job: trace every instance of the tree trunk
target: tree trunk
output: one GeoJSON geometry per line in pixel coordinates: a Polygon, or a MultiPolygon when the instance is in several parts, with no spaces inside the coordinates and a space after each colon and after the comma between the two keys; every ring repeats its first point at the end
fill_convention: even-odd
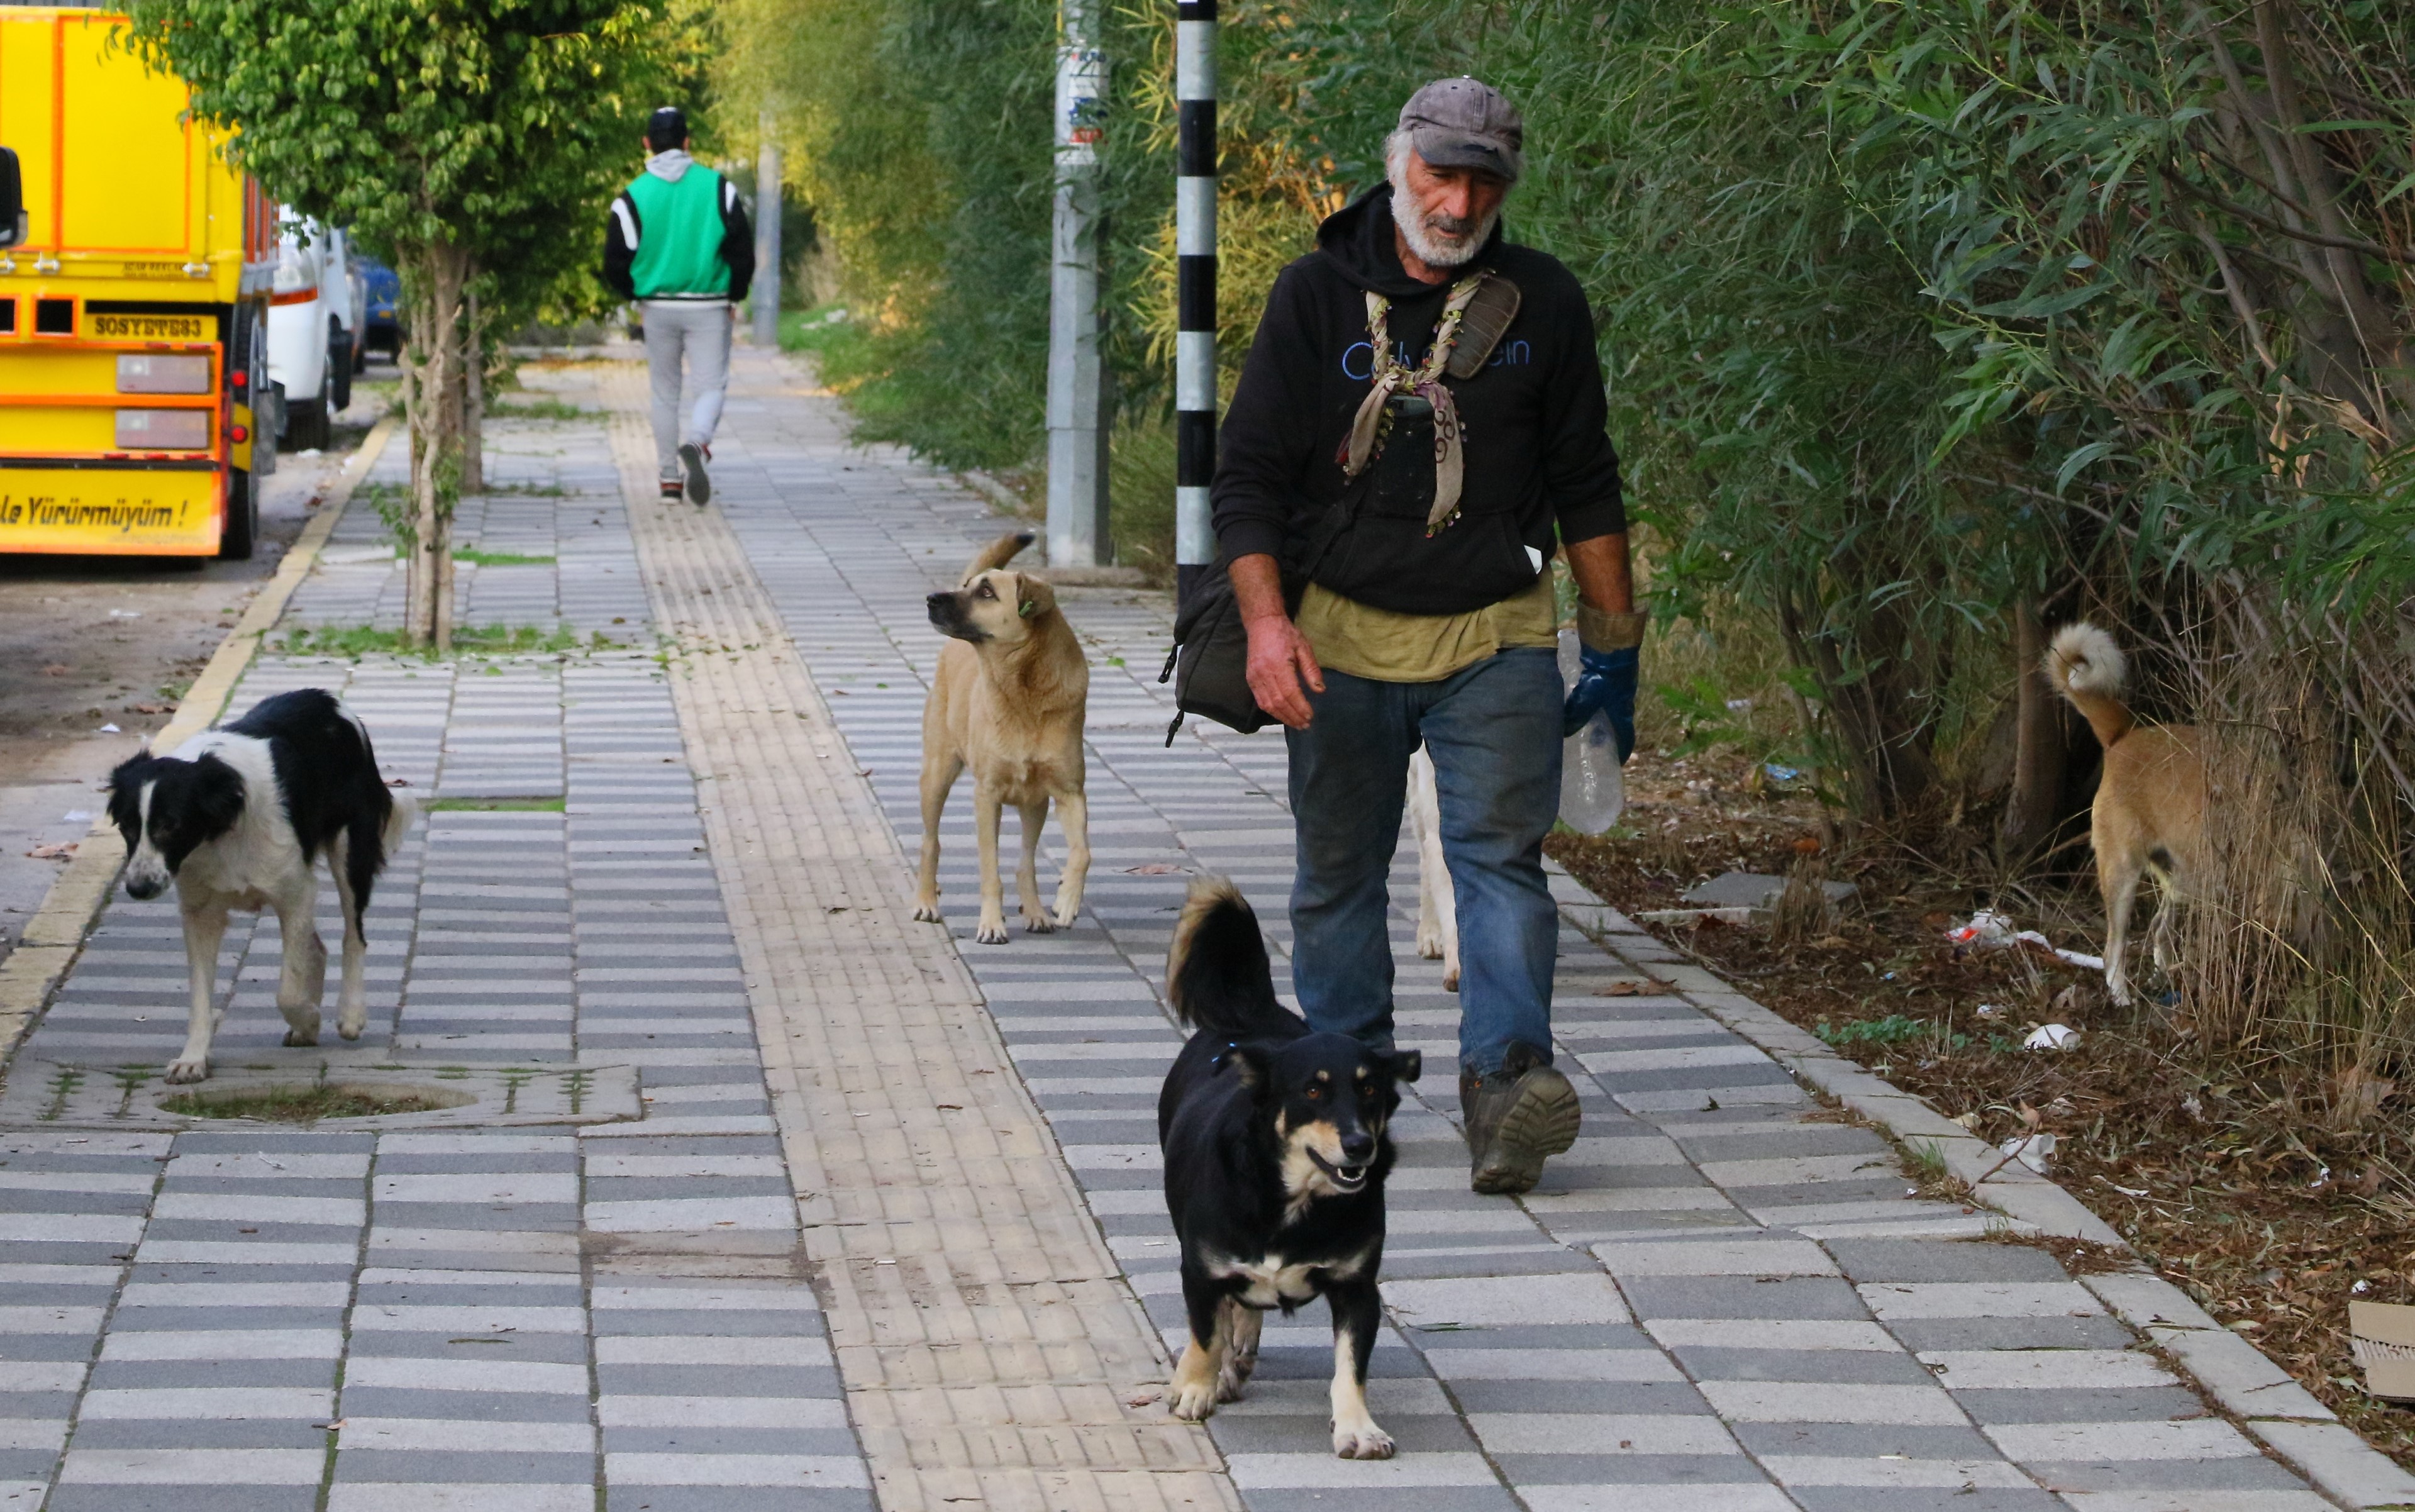
{"type": "Polygon", "coordinates": [[[465,362],[462,368],[464,412],[462,492],[469,495],[485,492],[483,472],[483,422],[485,412],[484,367],[484,328],[477,296],[473,290],[466,294],[465,362]]]}
{"type": "Polygon", "coordinates": [[[2016,606],[2017,697],[2015,767],[2011,791],[2002,821],[2000,839],[2005,859],[2017,865],[2030,860],[2051,841],[2062,821],[2063,778],[2069,753],[2060,697],[2049,684],[2043,666],[2048,643],[2034,601],[2024,598],[2016,606]]]}
{"type": "Polygon", "coordinates": [[[451,524],[462,480],[462,307],[468,270],[467,255],[448,243],[424,245],[404,261],[416,273],[409,302],[412,352],[406,364],[404,393],[412,445],[412,535],[405,619],[405,640],[411,645],[450,650],[452,636],[452,577],[451,524]]]}
{"type": "Polygon", "coordinates": [[[1898,649],[1910,644],[1911,625],[1898,608],[1883,606],[1853,632],[1841,632],[1825,623],[1822,605],[1784,593],[1778,607],[1780,632],[1795,663],[1811,671],[1821,683],[1822,711],[1849,759],[1852,808],[1859,818],[1892,818],[1905,814],[1938,785],[1940,774],[1931,752],[1932,726],[1916,707],[1920,678],[1898,649]]]}

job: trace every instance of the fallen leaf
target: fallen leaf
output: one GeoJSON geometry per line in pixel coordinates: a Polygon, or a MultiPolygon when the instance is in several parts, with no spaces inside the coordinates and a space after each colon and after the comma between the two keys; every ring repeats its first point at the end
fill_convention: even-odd
{"type": "Polygon", "coordinates": [[[66,860],[71,858],[77,853],[78,842],[66,842],[38,845],[26,853],[30,858],[47,860],[66,860]]]}
{"type": "Polygon", "coordinates": [[[1651,995],[1672,991],[1672,983],[1650,979],[1616,979],[1597,989],[1594,995],[1605,996],[1623,996],[1651,995]]]}
{"type": "Polygon", "coordinates": [[[52,664],[41,668],[45,676],[61,677],[69,675],[70,669],[66,664],[52,664]]]}
{"type": "Polygon", "coordinates": [[[1150,876],[1172,875],[1180,875],[1185,869],[1178,865],[1154,862],[1125,868],[1124,872],[1128,875],[1150,876]]]}
{"type": "Polygon", "coordinates": [[[172,705],[150,703],[138,703],[128,706],[128,712],[145,715],[156,715],[172,711],[172,705]]]}

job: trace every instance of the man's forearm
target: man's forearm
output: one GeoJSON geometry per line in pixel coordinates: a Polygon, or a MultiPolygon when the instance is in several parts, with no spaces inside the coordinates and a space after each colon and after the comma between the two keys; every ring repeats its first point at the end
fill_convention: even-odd
{"type": "Polygon", "coordinates": [[[1624,531],[1570,544],[1565,548],[1581,600],[1598,609],[1616,615],[1633,612],[1633,586],[1628,535],[1624,531]]]}
{"type": "Polygon", "coordinates": [[[1270,554],[1259,553],[1234,558],[1228,568],[1238,605],[1245,624],[1270,618],[1288,618],[1277,559],[1270,554]]]}
{"type": "Polygon", "coordinates": [[[1645,617],[1634,611],[1632,576],[1628,536],[1623,532],[1571,543],[1567,548],[1570,567],[1579,593],[1577,626],[1581,640],[1587,647],[1608,651],[1639,645],[1642,637],[1645,617]]]}

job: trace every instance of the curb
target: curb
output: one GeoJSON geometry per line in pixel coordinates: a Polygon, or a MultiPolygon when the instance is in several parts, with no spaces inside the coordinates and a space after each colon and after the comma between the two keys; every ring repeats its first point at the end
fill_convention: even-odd
{"type": "MultiPolygon", "coordinates": [[[[1665,944],[1599,899],[1554,862],[1545,861],[1550,886],[1563,918],[1600,947],[1644,966],[1688,1002],[1772,1057],[1800,1083],[1833,1097],[1909,1148],[1933,1150],[1982,1203],[2048,1235],[2082,1239],[2128,1254],[2135,1253],[2118,1233],[2055,1183],[2013,1162],[1920,1100],[1862,1068],[1665,944]]],[[[2219,1324],[2167,1280],[2142,1271],[2076,1278],[2125,1325],[2172,1356],[2210,1399],[2325,1494],[2354,1512],[2415,1512],[2415,1478],[2357,1435],[2248,1340],[2219,1324]]]]}
{"type": "MultiPolygon", "coordinates": [[[[96,820],[26,925],[17,948],[0,965],[0,1068],[10,1060],[79,952],[86,934],[112,887],[125,855],[124,839],[104,814],[96,820]]],[[[322,510],[313,517],[204,666],[167,726],[154,735],[149,748],[162,752],[206,729],[216,720],[267,630],[275,624],[342,516],[357,485],[376,461],[400,423],[391,414],[378,422],[322,497],[322,510]]]]}

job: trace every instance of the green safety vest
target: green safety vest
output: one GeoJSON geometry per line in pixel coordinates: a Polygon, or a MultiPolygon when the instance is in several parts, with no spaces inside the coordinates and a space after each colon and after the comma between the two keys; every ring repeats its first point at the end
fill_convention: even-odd
{"type": "Polygon", "coordinates": [[[728,296],[731,273],[721,253],[725,232],[721,204],[724,180],[718,173],[693,162],[676,184],[650,172],[641,173],[626,190],[640,217],[639,238],[630,270],[637,299],[708,295],[728,296]]]}

